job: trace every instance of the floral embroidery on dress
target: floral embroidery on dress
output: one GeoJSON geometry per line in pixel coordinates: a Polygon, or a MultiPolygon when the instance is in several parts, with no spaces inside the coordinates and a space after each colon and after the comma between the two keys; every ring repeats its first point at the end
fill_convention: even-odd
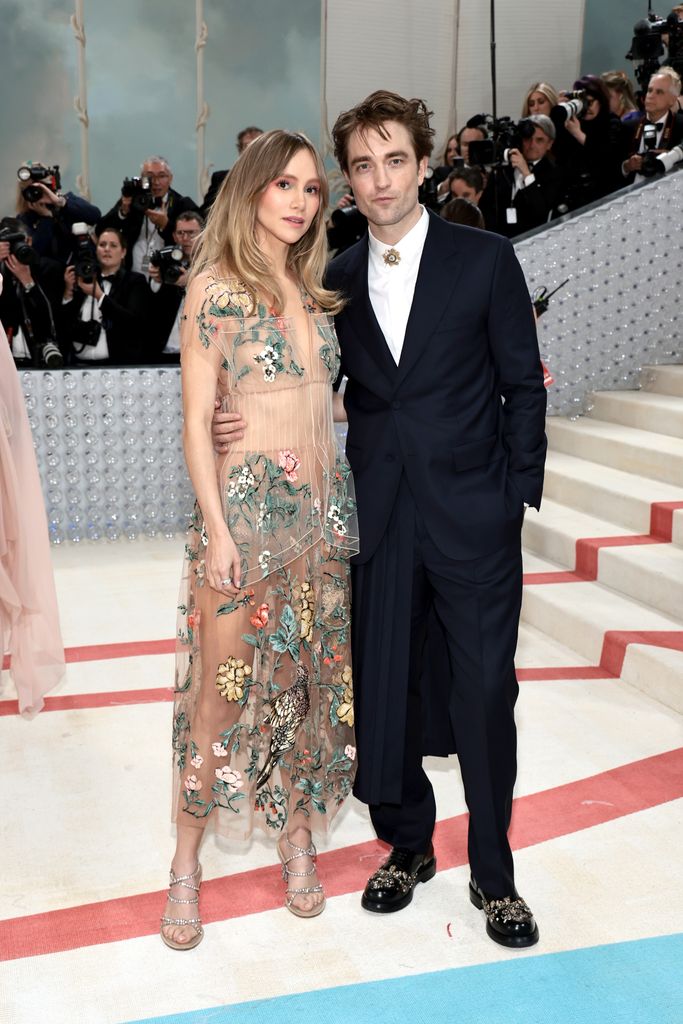
{"type": "Polygon", "coordinates": [[[324,831],[351,790],[355,767],[350,639],[349,556],[358,549],[353,488],[349,470],[335,439],[330,389],[339,372],[340,356],[332,319],[303,295],[311,329],[304,337],[296,336],[293,319],[256,304],[240,280],[206,276],[190,285],[183,343],[220,349],[218,392],[224,411],[241,412],[247,424],[244,436],[216,461],[224,517],[240,556],[242,590],[234,597],[216,595],[205,580],[206,532],[200,507],[195,507],[188,532],[183,587],[179,601],[178,650],[172,747],[176,771],[175,803],[178,822],[188,814],[228,835],[247,836],[255,823],[267,830],[282,830],[292,814],[303,815],[315,831],[324,831]],[[197,712],[199,696],[208,685],[215,716],[204,733],[197,712]]]}

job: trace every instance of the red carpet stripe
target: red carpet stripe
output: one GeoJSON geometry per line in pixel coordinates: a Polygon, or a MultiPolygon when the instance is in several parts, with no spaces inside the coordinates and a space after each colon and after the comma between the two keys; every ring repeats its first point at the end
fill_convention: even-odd
{"type": "MultiPolygon", "coordinates": [[[[141,656],[175,653],[176,645],[176,639],[143,641],[81,646],[65,648],[65,659],[67,663],[96,661],[141,656]]],[[[9,655],[4,655],[2,670],[10,669],[11,659],[9,655]]]]}
{"type": "Polygon", "coordinates": [[[683,502],[657,502],[651,504],[650,531],[651,535],[658,538],[663,541],[672,542],[673,514],[676,510],[683,509],[683,502]]]}
{"type": "MultiPolygon", "coordinates": [[[[156,687],[146,689],[88,693],[50,697],[46,697],[43,712],[80,710],[174,701],[174,690],[169,687],[156,687]]],[[[516,673],[519,681],[540,681],[596,679],[610,678],[613,674],[601,666],[579,666],[559,667],[555,666],[524,668],[519,668],[516,673]]],[[[0,717],[19,714],[17,700],[1,700],[0,705],[0,717]]]]}
{"type": "Polygon", "coordinates": [[[615,631],[606,631],[600,661],[601,667],[614,676],[620,676],[628,645],[633,644],[640,644],[674,650],[683,652],[683,631],[615,631]]]}
{"type": "MultiPolygon", "coordinates": [[[[514,849],[524,848],[592,827],[683,797],[683,747],[632,763],[589,777],[515,800],[511,841],[514,849]]],[[[72,907],[56,911],[4,920],[0,929],[0,960],[17,959],[156,934],[165,890],[72,907]]],[[[205,924],[275,909],[283,906],[283,887],[275,865],[207,881],[202,886],[202,917],[205,924]]],[[[367,878],[385,856],[387,850],[376,840],[321,854],[318,861],[329,897],[360,891],[367,878]]],[[[461,815],[437,823],[434,843],[441,871],[467,863],[466,843],[467,815],[461,815]]]]}

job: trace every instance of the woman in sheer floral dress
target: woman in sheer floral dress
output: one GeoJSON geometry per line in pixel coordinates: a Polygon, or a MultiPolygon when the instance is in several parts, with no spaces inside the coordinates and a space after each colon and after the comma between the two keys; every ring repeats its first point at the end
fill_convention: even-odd
{"type": "Polygon", "coordinates": [[[248,147],[227,178],[214,205],[197,253],[183,313],[181,337],[185,453],[197,500],[188,538],[180,601],[173,736],[175,775],[174,817],[178,837],[161,936],[168,946],[189,949],[203,938],[197,899],[202,875],[197,853],[206,826],[232,837],[248,837],[256,824],[274,836],[287,883],[286,906],[300,917],[316,916],[324,908],[324,895],[316,873],[311,832],[324,832],[351,789],[355,761],[349,610],[349,558],[358,548],[350,471],[334,435],[332,386],[339,369],[339,351],[331,316],[342,306],[337,294],[324,290],[326,180],[321,160],[306,137],[278,130],[266,133],[248,147]],[[220,457],[212,450],[211,421],[216,397],[224,411],[239,412],[246,423],[243,435],[220,457]]]}

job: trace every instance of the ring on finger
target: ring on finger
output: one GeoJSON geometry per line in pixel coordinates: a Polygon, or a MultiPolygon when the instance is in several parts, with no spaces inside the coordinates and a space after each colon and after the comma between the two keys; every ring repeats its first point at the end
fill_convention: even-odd
{"type": "Polygon", "coordinates": [[[233,578],[229,577],[225,579],[222,579],[220,582],[222,586],[228,586],[232,585],[232,579],[233,578]]]}

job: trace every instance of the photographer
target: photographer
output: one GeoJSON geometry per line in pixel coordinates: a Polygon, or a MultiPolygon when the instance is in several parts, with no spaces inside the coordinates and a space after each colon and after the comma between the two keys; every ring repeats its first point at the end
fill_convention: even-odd
{"type": "Polygon", "coordinates": [[[544,82],[536,82],[531,85],[527,91],[522,105],[521,118],[526,118],[532,115],[539,114],[550,116],[552,108],[558,104],[559,100],[558,94],[554,87],[548,83],[544,82]]]}
{"type": "MultiPolygon", "coordinates": [[[[222,184],[229,172],[229,169],[212,172],[210,184],[202,203],[201,210],[202,217],[206,218],[210,209],[214,202],[222,184]]],[[[238,156],[257,138],[263,134],[263,130],[256,126],[248,126],[239,132],[236,139],[236,145],[238,156]]]]}
{"type": "Polygon", "coordinates": [[[150,270],[151,308],[153,328],[159,361],[178,363],[180,346],[180,311],[184,297],[193,251],[197,240],[204,226],[204,222],[200,214],[190,211],[178,217],[173,235],[174,246],[163,249],[152,255],[150,270]]]}
{"type": "Polygon", "coordinates": [[[60,317],[61,335],[68,344],[70,363],[75,366],[144,364],[153,361],[154,346],[150,340],[149,321],[149,291],[145,278],[140,274],[125,269],[126,246],[122,234],[115,229],[106,228],[98,235],[95,250],[97,266],[78,276],[75,266],[68,266],[64,274],[64,290],[60,317]]]}
{"type": "Polygon", "coordinates": [[[448,139],[440,159],[440,164],[434,168],[434,176],[436,184],[440,186],[443,181],[447,178],[451,170],[460,163],[463,162],[459,152],[457,134],[453,133],[448,139]]]}
{"type": "Polygon", "coordinates": [[[0,301],[0,320],[9,338],[14,359],[17,366],[56,369],[63,365],[63,357],[57,342],[54,311],[58,304],[61,288],[62,268],[60,264],[36,253],[22,222],[17,218],[5,217],[0,222],[0,275],[2,282],[0,301]]]}
{"type": "Polygon", "coordinates": [[[478,167],[472,167],[461,165],[450,171],[447,180],[447,198],[465,198],[478,206],[483,194],[485,183],[484,175],[478,167]]]}
{"type": "Polygon", "coordinates": [[[620,70],[604,72],[600,77],[608,89],[610,100],[610,111],[617,116],[623,124],[630,124],[637,123],[641,118],[641,113],[638,107],[636,97],[633,86],[627,74],[620,70]]]}
{"type": "Polygon", "coordinates": [[[638,123],[630,145],[630,156],[623,162],[621,170],[627,184],[637,181],[643,181],[667,169],[656,157],[660,154],[672,152],[672,160],[676,161],[674,152],[683,142],[683,113],[674,109],[681,91],[681,79],[673,69],[664,67],[650,78],[644,101],[645,113],[638,123]]]}
{"type": "Polygon", "coordinates": [[[627,153],[628,131],[610,109],[610,97],[605,85],[597,76],[587,75],[574,83],[574,92],[560,94],[560,103],[553,108],[551,117],[556,129],[556,139],[553,150],[558,167],[565,177],[566,188],[563,203],[571,211],[605,196],[623,186],[620,167],[627,153]]]}
{"type": "Polygon", "coordinates": [[[148,278],[151,253],[171,243],[175,222],[180,214],[198,208],[190,197],[181,195],[171,187],[173,175],[167,161],[162,156],[151,156],[142,165],[140,178],[124,179],[121,197],[114,206],[97,224],[96,231],[98,237],[105,228],[114,228],[121,232],[126,244],[126,266],[148,278]]]}
{"type": "Polygon", "coordinates": [[[25,164],[18,171],[17,215],[32,241],[33,248],[38,255],[66,264],[71,252],[71,226],[78,221],[94,225],[102,214],[97,207],[70,192],[61,194],[59,167],[46,167],[40,164],[25,164]]]}
{"type": "Polygon", "coordinates": [[[548,116],[538,114],[522,119],[516,129],[517,137],[512,139],[512,145],[504,153],[504,164],[496,173],[489,176],[480,205],[488,229],[511,238],[546,223],[552,218],[563,191],[562,178],[554,162],[551,152],[556,134],[554,124],[548,116]]]}

